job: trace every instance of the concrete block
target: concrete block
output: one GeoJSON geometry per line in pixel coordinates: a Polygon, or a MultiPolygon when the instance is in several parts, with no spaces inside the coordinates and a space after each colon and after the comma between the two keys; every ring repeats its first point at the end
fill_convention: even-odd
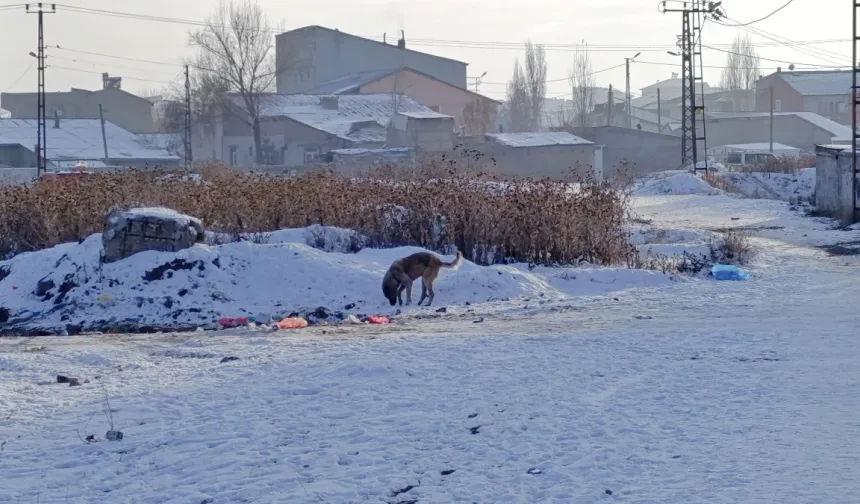
{"type": "Polygon", "coordinates": [[[199,219],[164,208],[136,208],[128,210],[117,210],[110,213],[106,222],[102,239],[104,248],[104,262],[108,263],[120,260],[143,251],[154,251],[173,252],[188,248],[204,240],[204,228],[199,219]]]}

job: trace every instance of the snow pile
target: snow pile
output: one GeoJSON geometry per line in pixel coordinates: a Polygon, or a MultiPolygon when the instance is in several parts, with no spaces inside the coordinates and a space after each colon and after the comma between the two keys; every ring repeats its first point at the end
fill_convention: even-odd
{"type": "Polygon", "coordinates": [[[668,171],[650,175],[637,181],[634,189],[637,196],[693,195],[716,195],[724,193],[713,187],[704,180],[692,173],[685,171],[668,171]]]}
{"type": "MultiPolygon", "coordinates": [[[[308,236],[323,236],[322,248],[333,249],[346,230],[312,228],[277,232],[268,237],[268,244],[245,241],[213,246],[202,244],[176,252],[143,252],[114,263],[100,264],[101,235],[94,235],[79,243],[65,244],[41,251],[22,254],[0,264],[6,276],[0,280],[0,305],[7,315],[5,331],[17,330],[76,333],[82,331],[145,331],[208,326],[220,317],[248,316],[264,320],[325,306],[328,310],[358,313],[394,313],[381,293],[381,277],[393,261],[422,249],[411,247],[387,249],[363,249],[357,253],[329,252],[307,245],[308,236]]],[[[437,305],[489,302],[536,296],[549,300],[587,294],[592,295],[642,286],[661,286],[673,282],[669,276],[649,271],[619,269],[529,268],[526,264],[482,267],[466,262],[458,272],[443,270],[435,285],[437,305]]],[[[421,290],[417,282],[413,290],[416,302],[421,290]]],[[[405,308],[404,313],[437,308],[405,308]]]]}
{"type": "Polygon", "coordinates": [[[711,232],[691,229],[658,229],[650,227],[643,227],[632,230],[630,237],[631,244],[636,247],[641,256],[653,258],[665,257],[670,258],[674,257],[679,258],[685,255],[700,256],[708,256],[710,252],[710,245],[715,239],[717,235],[711,232]]]}
{"type": "Polygon", "coordinates": [[[787,201],[793,198],[799,198],[803,200],[809,200],[815,191],[816,177],[816,168],[805,168],[794,174],[772,173],[757,173],[723,172],[715,174],[745,196],[758,199],[771,199],[787,201]]]}

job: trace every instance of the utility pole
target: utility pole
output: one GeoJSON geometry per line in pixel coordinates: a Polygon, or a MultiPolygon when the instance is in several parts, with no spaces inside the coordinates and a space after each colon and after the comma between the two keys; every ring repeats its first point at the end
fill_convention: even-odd
{"type": "Polygon", "coordinates": [[[662,125],[661,102],[661,93],[660,88],[657,88],[657,107],[658,129],[658,133],[662,133],[662,125]]]}
{"type": "Polygon", "coordinates": [[[190,78],[189,69],[189,65],[185,64],[185,117],[184,140],[184,149],[186,170],[190,170],[193,159],[192,155],[191,132],[192,128],[191,115],[190,78]]]}
{"type": "MultiPolygon", "coordinates": [[[[25,9],[28,14],[33,13],[37,14],[38,24],[38,47],[36,56],[38,69],[37,100],[37,141],[36,145],[37,165],[37,177],[46,172],[47,166],[46,131],[45,74],[45,54],[43,22],[43,3],[36,3],[36,10],[30,10],[31,4],[26,4],[25,9]]],[[[46,13],[56,13],[55,4],[50,4],[50,10],[46,13]]]]}
{"type": "Polygon", "coordinates": [[[769,86],[770,112],[769,133],[770,149],[770,153],[773,154],[774,150],[774,139],[773,135],[774,129],[774,96],[772,84],[769,86]]]}
{"type": "Polygon", "coordinates": [[[470,79],[474,79],[475,83],[474,84],[474,90],[477,94],[479,91],[479,86],[481,82],[481,81],[487,74],[486,70],[481,76],[477,77],[470,77],[470,79]]]}
{"type": "Polygon", "coordinates": [[[612,126],[613,112],[613,102],[614,104],[613,88],[610,83],[608,92],[607,109],[607,126],[612,126]]]}
{"type": "Polygon", "coordinates": [[[679,53],[669,52],[674,55],[680,55],[682,59],[682,96],[683,102],[682,125],[682,161],[685,165],[691,163],[694,170],[698,169],[698,158],[699,154],[698,143],[702,141],[702,150],[705,154],[705,169],[707,169],[707,148],[705,122],[704,89],[701,34],[703,22],[709,17],[717,21],[726,15],[720,8],[721,1],[692,0],[683,4],[683,8],[666,8],[667,1],[663,0],[659,5],[658,9],[661,13],[678,12],[682,14],[682,33],[678,38],[679,53]],[[700,116],[702,122],[701,137],[697,132],[697,121],[700,116]],[[699,81],[701,93],[697,98],[695,86],[699,81]],[[698,63],[699,75],[697,76],[695,67],[698,63]]]}
{"type": "Polygon", "coordinates": [[[857,153],[858,145],[858,111],[858,94],[857,90],[858,82],[858,56],[857,45],[860,40],[860,34],[858,34],[858,9],[860,5],[856,0],[852,0],[853,8],[852,65],[852,170],[854,213],[855,221],[858,216],[858,203],[860,203],[860,195],[857,194],[860,189],[860,182],[857,181],[858,175],[857,153]]]}
{"type": "Polygon", "coordinates": [[[108,149],[105,130],[105,123],[102,104],[100,102],[99,107],[100,121],[101,127],[101,131],[103,143],[104,157],[104,163],[109,165],[109,158],[108,149]]]}
{"type": "Polygon", "coordinates": [[[625,58],[626,74],[626,94],[625,105],[626,115],[627,129],[632,128],[632,119],[631,100],[630,77],[630,62],[632,61],[641,54],[641,52],[630,58],[625,58]]]}

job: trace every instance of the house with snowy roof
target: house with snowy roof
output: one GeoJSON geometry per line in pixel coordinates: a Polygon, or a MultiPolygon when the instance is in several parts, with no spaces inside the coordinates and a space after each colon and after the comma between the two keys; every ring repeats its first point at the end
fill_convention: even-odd
{"type": "MultiPolygon", "coordinates": [[[[180,163],[180,157],[169,152],[165,149],[149,144],[136,135],[121,128],[110,122],[105,122],[103,134],[101,121],[94,119],[55,119],[48,121],[46,129],[46,153],[48,170],[60,170],[74,167],[81,161],[94,168],[107,166],[162,167],[174,166],[180,163]]],[[[36,120],[7,118],[0,120],[0,165],[18,168],[37,167],[36,149],[38,125],[36,120]]]]}
{"type": "MultiPolygon", "coordinates": [[[[389,147],[392,132],[397,139],[396,145],[430,149],[430,145],[452,145],[455,127],[453,117],[433,111],[407,95],[377,94],[333,95],[270,94],[260,96],[260,121],[264,164],[291,167],[316,164],[320,156],[332,150],[354,148],[375,149],[389,147]]],[[[192,145],[195,160],[212,160],[236,167],[249,167],[257,165],[254,137],[241,96],[231,95],[218,123],[195,131],[192,145]]]]}
{"type": "Polygon", "coordinates": [[[819,71],[777,71],[761,78],[756,83],[755,98],[756,112],[771,112],[771,91],[773,95],[773,107],[775,112],[808,112],[818,114],[842,125],[851,124],[851,99],[852,73],[848,71],[831,70],[819,71]]]}

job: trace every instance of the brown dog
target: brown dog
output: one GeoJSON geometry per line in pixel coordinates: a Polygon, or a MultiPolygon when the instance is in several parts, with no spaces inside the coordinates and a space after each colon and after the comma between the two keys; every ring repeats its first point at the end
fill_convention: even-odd
{"type": "Polygon", "coordinates": [[[424,300],[428,298],[427,306],[430,306],[434,298],[433,284],[441,268],[458,269],[462,260],[462,253],[458,251],[455,260],[449,263],[444,262],[434,255],[427,252],[420,252],[395,261],[385,274],[382,285],[383,293],[393,307],[398,301],[402,305],[402,292],[406,289],[407,299],[407,305],[411,304],[411,293],[413,281],[422,277],[422,296],[418,303],[419,307],[424,300]]]}

